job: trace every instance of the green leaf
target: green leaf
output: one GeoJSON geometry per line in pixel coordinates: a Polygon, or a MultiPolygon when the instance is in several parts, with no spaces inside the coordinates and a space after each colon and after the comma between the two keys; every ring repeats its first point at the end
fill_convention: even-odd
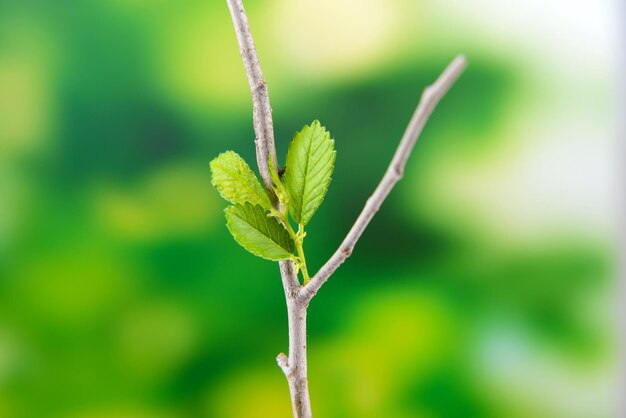
{"type": "Polygon", "coordinates": [[[259,205],[253,205],[249,203],[243,204],[236,204],[225,209],[227,222],[227,226],[234,238],[240,245],[253,254],[266,259],[277,261],[289,259],[293,258],[294,248],[294,244],[289,234],[282,224],[280,224],[276,218],[267,216],[267,211],[259,205]]]}
{"type": "Polygon", "coordinates": [[[264,208],[269,209],[271,205],[269,198],[257,178],[243,158],[233,151],[228,151],[221,154],[210,162],[210,167],[212,175],[212,183],[224,199],[232,203],[238,203],[242,204],[246,202],[260,205],[264,208]]]}
{"type": "Polygon", "coordinates": [[[283,180],[289,196],[289,210],[294,220],[300,224],[306,225],[322,202],[330,183],[336,154],[334,148],[334,143],[329,134],[319,121],[314,121],[311,126],[305,125],[301,131],[297,133],[289,146],[286,164],[286,169],[283,180]]]}

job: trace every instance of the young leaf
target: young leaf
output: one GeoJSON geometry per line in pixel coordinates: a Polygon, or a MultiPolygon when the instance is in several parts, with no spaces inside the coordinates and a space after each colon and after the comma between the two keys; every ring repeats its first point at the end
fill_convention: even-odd
{"type": "Polygon", "coordinates": [[[286,260],[293,257],[294,249],[294,244],[289,234],[282,224],[280,224],[276,218],[267,216],[267,211],[259,205],[254,205],[250,203],[236,204],[225,209],[228,228],[236,241],[247,250],[257,256],[274,261],[286,260]]]}
{"type": "Polygon", "coordinates": [[[243,158],[233,151],[228,151],[221,154],[210,162],[210,167],[212,175],[212,183],[216,188],[224,199],[232,203],[238,203],[242,204],[248,202],[261,205],[265,209],[271,208],[271,204],[269,198],[257,178],[243,158]]]}
{"type": "Polygon", "coordinates": [[[314,121],[311,126],[305,125],[301,131],[296,134],[288,149],[286,164],[286,169],[283,180],[289,196],[289,210],[294,220],[300,224],[305,225],[309,222],[314,213],[320,205],[327,191],[330,182],[335,160],[334,142],[325,128],[321,126],[319,121],[314,121]]]}

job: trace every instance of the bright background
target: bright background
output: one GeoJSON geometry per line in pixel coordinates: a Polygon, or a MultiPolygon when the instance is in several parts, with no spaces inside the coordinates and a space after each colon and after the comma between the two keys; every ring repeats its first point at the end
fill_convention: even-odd
{"type": "MultiPolygon", "coordinates": [[[[471,66],[436,111],[410,159],[406,174],[361,239],[351,259],[341,267],[313,301],[309,316],[310,385],[315,418],[608,418],[617,416],[616,279],[618,88],[621,25],[617,1],[521,0],[249,0],[248,11],[271,94],[280,163],[294,131],[319,118],[336,139],[337,159],[334,179],[325,202],[310,224],[306,245],[310,269],[316,271],[339,244],[385,169],[422,91],[459,51],[467,55],[471,66]]],[[[222,214],[225,203],[210,185],[208,162],[221,151],[232,149],[254,162],[250,96],[225,1],[207,0],[8,0],[0,3],[0,418],[290,418],[287,384],[273,357],[287,348],[285,307],[277,266],[246,253],[229,236],[222,214]]]]}

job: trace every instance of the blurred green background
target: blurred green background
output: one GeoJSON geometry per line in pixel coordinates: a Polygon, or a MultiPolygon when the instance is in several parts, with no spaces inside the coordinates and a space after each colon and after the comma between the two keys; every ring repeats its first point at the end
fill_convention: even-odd
{"type": "MultiPolygon", "coordinates": [[[[337,159],[334,179],[325,202],[310,225],[306,244],[309,269],[315,272],[335,250],[385,170],[421,92],[459,51],[467,55],[471,66],[436,111],[410,159],[406,174],[361,239],[351,259],[341,267],[312,303],[309,315],[309,367],[313,408],[316,418],[594,418],[616,416],[617,375],[615,270],[618,31],[618,1],[462,0],[249,0],[246,4],[272,99],[280,163],[294,131],[318,118],[336,139],[337,159]]],[[[246,253],[230,238],[221,212],[225,204],[210,184],[208,161],[229,148],[254,161],[250,97],[226,3],[212,0],[7,0],[0,2],[0,418],[290,418],[288,387],[273,358],[287,347],[286,311],[277,266],[246,253]]]]}

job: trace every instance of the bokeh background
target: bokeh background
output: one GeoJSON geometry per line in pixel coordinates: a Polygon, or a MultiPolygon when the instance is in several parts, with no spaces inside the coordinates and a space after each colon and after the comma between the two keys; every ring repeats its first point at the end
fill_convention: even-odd
{"type": "MultiPolygon", "coordinates": [[[[341,267],[313,301],[309,316],[310,387],[316,418],[616,418],[618,387],[616,244],[620,13],[618,1],[518,0],[265,0],[246,3],[270,91],[280,163],[294,131],[319,118],[336,139],[337,159],[334,179],[325,202],[312,221],[305,245],[311,271],[316,271],[339,244],[387,166],[422,90],[458,52],[466,53],[471,66],[436,111],[410,159],[406,173],[360,241],[351,259],[341,267]]],[[[246,253],[228,235],[222,211],[225,204],[210,184],[208,161],[228,148],[255,162],[250,97],[226,3],[212,0],[7,0],[0,2],[0,418],[290,418],[287,384],[273,358],[287,347],[285,307],[277,266],[246,253]]]]}

